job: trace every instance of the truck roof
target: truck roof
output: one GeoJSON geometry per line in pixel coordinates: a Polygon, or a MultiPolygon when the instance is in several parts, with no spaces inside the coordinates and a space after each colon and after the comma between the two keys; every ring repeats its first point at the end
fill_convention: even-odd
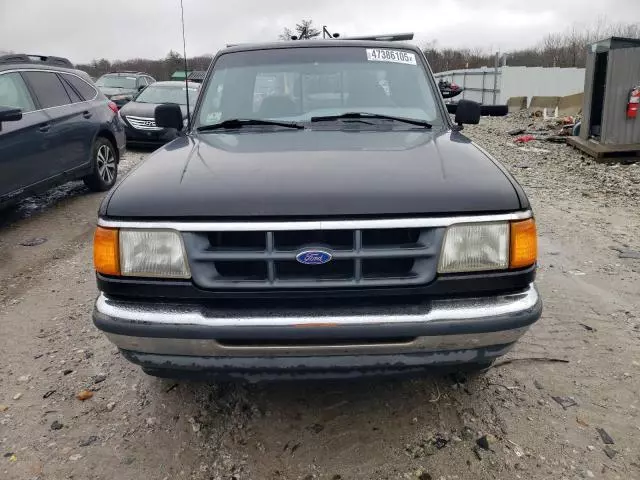
{"type": "Polygon", "coordinates": [[[325,40],[305,40],[279,41],[264,43],[246,44],[230,45],[220,51],[220,54],[245,51],[298,48],[320,48],[325,47],[329,48],[342,47],[363,47],[372,48],[409,49],[415,51],[420,51],[416,45],[394,41],[389,41],[350,39],[327,39],[325,40]]]}

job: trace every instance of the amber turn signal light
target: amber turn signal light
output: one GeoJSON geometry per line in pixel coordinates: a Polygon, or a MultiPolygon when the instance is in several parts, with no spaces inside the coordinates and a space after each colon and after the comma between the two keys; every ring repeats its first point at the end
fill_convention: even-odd
{"type": "Polygon", "coordinates": [[[97,272],[106,275],[120,275],[119,246],[118,230],[100,227],[95,230],[94,241],[94,265],[97,272]]]}
{"type": "Polygon", "coordinates": [[[536,263],[537,259],[537,235],[535,222],[533,218],[522,221],[512,222],[510,234],[510,268],[513,269],[527,267],[536,263]]]}

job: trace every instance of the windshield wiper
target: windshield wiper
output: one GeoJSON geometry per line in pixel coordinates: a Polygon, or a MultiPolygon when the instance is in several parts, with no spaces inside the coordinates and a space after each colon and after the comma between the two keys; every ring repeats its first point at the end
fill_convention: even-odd
{"type": "Polygon", "coordinates": [[[304,126],[298,123],[292,122],[276,121],[257,119],[229,119],[218,123],[199,127],[196,130],[200,132],[224,129],[238,129],[245,126],[264,125],[277,126],[296,129],[304,129],[304,126]]]}
{"type": "Polygon", "coordinates": [[[317,122],[338,120],[357,119],[381,119],[401,122],[423,127],[428,129],[433,128],[431,124],[423,120],[400,117],[381,114],[362,112],[349,112],[339,115],[316,116],[311,118],[311,122],[317,122]]]}

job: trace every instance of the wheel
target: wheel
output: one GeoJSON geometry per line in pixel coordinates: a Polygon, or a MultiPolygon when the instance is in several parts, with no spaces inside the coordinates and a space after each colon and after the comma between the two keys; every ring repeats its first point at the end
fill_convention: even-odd
{"type": "Polygon", "coordinates": [[[98,137],[93,145],[92,158],[93,167],[91,173],[83,178],[84,183],[93,191],[107,191],[115,184],[117,176],[117,158],[114,146],[109,140],[103,137],[98,137]]]}
{"type": "Polygon", "coordinates": [[[508,113],[508,105],[482,105],[481,108],[481,116],[506,116],[508,113]]]}

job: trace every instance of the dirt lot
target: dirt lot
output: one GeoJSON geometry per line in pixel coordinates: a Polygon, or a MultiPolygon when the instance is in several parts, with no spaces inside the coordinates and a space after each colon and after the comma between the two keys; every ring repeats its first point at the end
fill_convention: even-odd
{"type": "MultiPolygon", "coordinates": [[[[295,383],[255,386],[178,383],[150,378],[125,361],[91,324],[90,314],[96,291],[91,264],[91,236],[101,195],[89,194],[81,185],[72,184],[4,212],[0,227],[0,470],[1,479],[420,479],[640,479],[640,165],[597,165],[566,146],[540,142],[517,148],[505,131],[530,122],[522,117],[513,119],[486,119],[466,132],[512,169],[531,197],[539,223],[541,255],[538,284],[545,300],[545,314],[507,358],[519,360],[493,368],[482,378],[430,374],[421,379],[346,383],[295,383]],[[477,438],[489,433],[489,451],[477,446],[477,438]],[[84,388],[93,392],[92,398],[81,402],[75,395],[84,388]],[[564,359],[569,363],[535,361],[531,358],[564,359]],[[564,397],[564,407],[552,397],[564,397]],[[607,433],[615,443],[606,445],[607,433]]],[[[128,170],[146,154],[130,151],[121,168],[128,170]]]]}

